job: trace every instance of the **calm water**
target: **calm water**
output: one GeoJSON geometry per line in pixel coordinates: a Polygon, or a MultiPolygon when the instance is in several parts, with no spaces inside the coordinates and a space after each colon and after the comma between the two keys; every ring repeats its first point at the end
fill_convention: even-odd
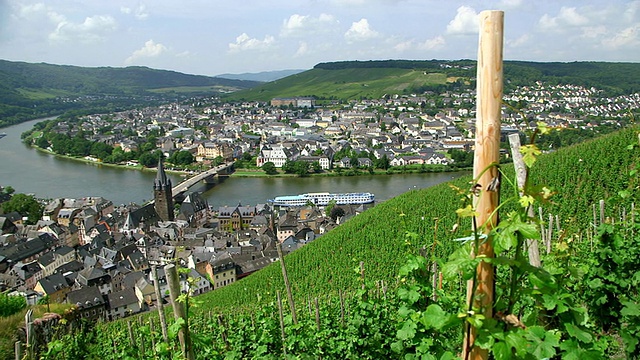
{"type": "MultiPolygon", "coordinates": [[[[60,158],[37,151],[23,144],[20,139],[20,134],[29,129],[40,119],[5,128],[0,129],[0,133],[6,132],[7,136],[0,139],[0,186],[12,186],[18,193],[31,193],[41,198],[101,196],[111,200],[116,204],[125,204],[130,202],[141,203],[153,197],[152,185],[156,172],[122,169],[90,164],[60,158]]],[[[276,196],[312,192],[373,192],[377,201],[387,200],[411,189],[424,188],[459,177],[462,173],[435,173],[433,174],[413,174],[385,176],[329,177],[294,178],[230,178],[212,186],[203,184],[194,186],[191,190],[202,191],[211,206],[217,207],[226,205],[263,203],[276,196]]],[[[175,185],[183,179],[179,176],[168,174],[175,185]]]]}

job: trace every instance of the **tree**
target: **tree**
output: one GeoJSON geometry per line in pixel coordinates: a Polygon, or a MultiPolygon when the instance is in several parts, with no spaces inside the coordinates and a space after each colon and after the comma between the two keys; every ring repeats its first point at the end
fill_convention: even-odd
{"type": "Polygon", "coordinates": [[[331,209],[330,213],[330,217],[336,222],[339,217],[343,217],[345,215],[345,211],[341,207],[335,206],[331,209]]]}
{"type": "Polygon", "coordinates": [[[305,161],[295,161],[294,164],[294,171],[298,176],[303,177],[307,176],[309,173],[310,163],[309,163],[305,161]]]}
{"type": "Polygon", "coordinates": [[[31,195],[21,194],[15,194],[6,202],[1,205],[4,213],[16,212],[23,216],[27,216],[27,224],[34,225],[40,220],[44,207],[36,198],[31,195]]]}
{"type": "Polygon", "coordinates": [[[153,167],[157,165],[159,158],[157,152],[152,153],[148,152],[144,152],[138,159],[139,163],[144,166],[147,167],[153,167]]]}
{"type": "Polygon", "coordinates": [[[385,153],[381,158],[375,161],[375,164],[377,168],[380,168],[385,170],[389,169],[390,165],[390,161],[387,155],[385,153]]]}
{"type": "Polygon", "coordinates": [[[188,165],[194,162],[195,160],[192,153],[188,151],[182,150],[180,151],[175,152],[169,157],[168,161],[176,165],[188,165]]]}
{"type": "Polygon", "coordinates": [[[217,157],[213,159],[213,165],[216,166],[220,165],[220,164],[224,163],[224,159],[220,156],[217,156],[217,157]]]}
{"type": "Polygon", "coordinates": [[[326,216],[330,216],[332,209],[336,206],[336,202],[337,203],[335,199],[331,199],[325,207],[325,212],[326,216]]]}
{"type": "Polygon", "coordinates": [[[314,173],[320,173],[322,170],[320,163],[318,161],[314,161],[311,165],[311,167],[314,173]]]}
{"type": "Polygon", "coordinates": [[[294,173],[295,171],[295,162],[293,161],[288,160],[283,164],[282,169],[285,173],[294,173]]]}
{"type": "Polygon", "coordinates": [[[268,175],[274,175],[278,173],[278,172],[273,162],[266,162],[266,163],[262,165],[261,169],[268,175]]]}

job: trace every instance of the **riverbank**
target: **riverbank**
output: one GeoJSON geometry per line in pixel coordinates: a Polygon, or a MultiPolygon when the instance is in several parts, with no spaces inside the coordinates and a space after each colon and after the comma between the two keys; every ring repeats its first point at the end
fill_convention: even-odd
{"type": "MultiPolygon", "coordinates": [[[[310,173],[303,176],[296,174],[287,174],[282,172],[272,175],[266,174],[262,169],[237,169],[228,176],[242,178],[242,177],[253,178],[293,178],[316,177],[348,177],[359,176],[382,175],[407,174],[432,173],[450,173],[464,171],[471,171],[472,168],[449,169],[440,165],[428,165],[424,167],[414,165],[405,167],[392,167],[387,170],[381,169],[376,169],[372,171],[355,169],[344,169],[340,171],[324,171],[320,173],[310,173]]],[[[35,149],[44,153],[54,156],[100,167],[108,167],[153,172],[157,172],[157,168],[148,168],[141,165],[126,165],[107,163],[90,159],[66,155],[62,155],[32,144],[30,146],[35,149]]],[[[186,177],[190,175],[195,175],[192,171],[186,170],[177,170],[169,168],[165,168],[166,172],[178,175],[182,177],[186,177]]]]}
{"type": "Polygon", "coordinates": [[[315,177],[347,177],[360,176],[383,175],[412,174],[446,173],[462,172],[467,171],[472,171],[471,167],[467,168],[451,169],[436,169],[413,167],[409,168],[393,167],[387,170],[381,169],[376,169],[372,171],[353,169],[344,169],[340,172],[332,171],[324,171],[320,173],[310,173],[303,176],[295,174],[288,174],[279,172],[278,174],[270,175],[266,174],[263,170],[257,169],[253,170],[247,169],[236,170],[229,176],[241,178],[243,177],[254,178],[283,178],[292,177],[296,178],[315,177]]]}

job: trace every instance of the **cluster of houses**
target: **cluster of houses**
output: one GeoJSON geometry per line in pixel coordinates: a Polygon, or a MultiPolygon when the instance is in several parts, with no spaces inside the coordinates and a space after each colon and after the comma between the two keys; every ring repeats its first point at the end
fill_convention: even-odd
{"type": "MultiPolygon", "coordinates": [[[[241,205],[212,209],[198,193],[189,193],[176,211],[170,186],[160,162],[157,179],[153,185],[154,201],[144,205],[115,206],[104,198],[56,199],[47,203],[43,218],[34,225],[25,224],[21,213],[0,214],[0,289],[24,295],[31,302],[42,300],[75,304],[83,317],[113,319],[144,310],[157,304],[154,288],[156,281],[166,294],[166,280],[161,269],[163,265],[177,261],[191,271],[181,279],[183,291],[199,294],[230,284],[276,260],[276,244],[280,242],[285,252],[294,251],[366,208],[345,206],[345,217],[335,221],[315,207],[281,210],[264,205],[241,205]],[[189,288],[187,277],[195,279],[193,287],[189,288]],[[159,267],[157,279],[152,270],[159,267]]],[[[53,130],[72,134],[81,130],[94,141],[104,142],[126,151],[136,150],[153,134],[158,134],[156,147],[168,156],[179,150],[191,152],[204,167],[218,161],[238,160],[248,153],[257,156],[256,166],[270,162],[280,168],[288,161],[309,161],[324,169],[372,166],[372,160],[387,157],[391,166],[414,164],[449,164],[452,160],[446,155],[449,149],[471,150],[475,134],[473,90],[462,89],[457,92],[427,93],[419,95],[393,96],[319,107],[309,98],[275,99],[268,105],[260,102],[224,103],[211,99],[101,115],[89,115],[75,128],[61,121],[53,130]],[[354,163],[350,157],[337,158],[336,154],[348,148],[359,154],[370,154],[354,163]]],[[[547,121],[551,126],[588,128],[595,125],[585,116],[597,116],[613,122],[640,106],[640,94],[603,99],[599,90],[569,85],[548,85],[537,83],[528,87],[520,87],[504,96],[505,101],[528,103],[522,112],[504,110],[503,131],[529,130],[538,121],[547,121]]]]}
{"type": "MultiPolygon", "coordinates": [[[[453,161],[446,155],[449,149],[472,151],[475,133],[475,90],[461,88],[461,90],[438,93],[428,92],[419,95],[391,96],[318,106],[313,98],[275,98],[269,104],[259,102],[223,103],[215,99],[195,100],[189,103],[174,104],[110,114],[86,116],[79,128],[73,128],[64,123],[58,124],[54,131],[73,133],[81,130],[90,136],[90,140],[105,142],[126,152],[138,149],[148,138],[150,134],[158,134],[156,147],[168,156],[177,150],[189,151],[204,168],[214,162],[237,160],[245,154],[257,155],[256,164],[259,167],[270,161],[279,169],[288,161],[318,162],[320,168],[326,170],[338,167],[367,167],[372,161],[386,156],[392,166],[415,164],[449,164],[453,161]],[[335,159],[335,154],[346,147],[353,149],[357,154],[369,154],[356,164],[343,157],[335,159]]],[[[623,95],[613,98],[603,97],[601,90],[572,85],[549,85],[538,82],[530,86],[519,87],[503,95],[505,102],[525,104],[517,112],[505,106],[502,124],[505,132],[530,130],[539,121],[545,121],[555,127],[580,127],[589,128],[597,125],[590,117],[598,117],[606,121],[615,122],[628,115],[628,111],[640,107],[640,94],[623,95]]]]}
{"type": "Polygon", "coordinates": [[[278,260],[276,244],[280,244],[285,254],[300,248],[369,206],[343,206],[345,216],[334,220],[318,207],[275,209],[266,204],[226,206],[213,210],[199,193],[189,193],[176,211],[172,202],[171,186],[161,162],[153,187],[155,200],[145,205],[116,206],[109,200],[99,197],[76,199],[55,199],[47,203],[42,218],[35,225],[27,225],[25,216],[17,213],[0,214],[0,291],[7,291],[16,296],[24,296],[30,304],[41,302],[74,304],[79,316],[90,319],[112,320],[152,308],[158,304],[155,289],[156,280],[162,297],[168,297],[168,283],[162,267],[172,262],[189,269],[189,273],[181,275],[181,290],[197,295],[228,285],[278,260]]]}

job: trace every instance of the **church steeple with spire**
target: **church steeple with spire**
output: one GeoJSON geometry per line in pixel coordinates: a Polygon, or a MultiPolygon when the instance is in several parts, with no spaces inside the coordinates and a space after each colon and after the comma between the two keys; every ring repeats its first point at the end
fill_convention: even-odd
{"type": "Polygon", "coordinates": [[[158,160],[158,169],[156,178],[154,182],[154,202],[155,209],[159,217],[164,221],[173,221],[174,217],[172,189],[172,184],[170,179],[166,175],[163,165],[162,156],[158,160]]]}

